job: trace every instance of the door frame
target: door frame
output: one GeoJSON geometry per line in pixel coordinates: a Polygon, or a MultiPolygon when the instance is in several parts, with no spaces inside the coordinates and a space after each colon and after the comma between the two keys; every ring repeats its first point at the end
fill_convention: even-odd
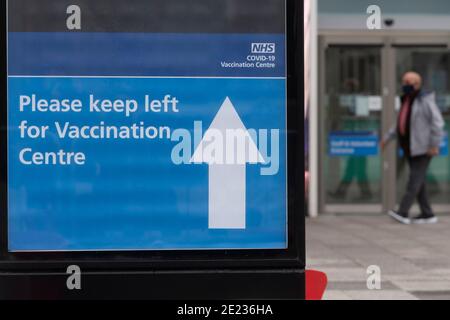
{"type": "MultiPolygon", "coordinates": [[[[394,124],[395,118],[396,80],[396,48],[406,46],[430,46],[441,47],[450,49],[450,32],[432,31],[421,32],[395,31],[351,31],[321,30],[319,34],[318,68],[319,72],[318,123],[318,136],[323,138],[326,134],[324,111],[321,107],[324,102],[325,92],[326,58],[325,51],[331,45],[339,45],[380,46],[381,54],[381,86],[382,105],[391,107],[382,109],[381,120],[381,137],[394,124]]],[[[324,168],[324,157],[327,147],[323,139],[319,139],[319,145],[317,149],[319,162],[319,185],[318,183],[319,213],[343,213],[358,214],[362,212],[372,214],[379,214],[395,207],[397,203],[396,194],[396,153],[397,147],[395,143],[391,143],[382,153],[381,184],[381,204],[327,204],[325,200],[326,184],[325,177],[322,173],[324,168]]],[[[449,206],[445,205],[435,205],[435,212],[448,211],[449,206]]]]}

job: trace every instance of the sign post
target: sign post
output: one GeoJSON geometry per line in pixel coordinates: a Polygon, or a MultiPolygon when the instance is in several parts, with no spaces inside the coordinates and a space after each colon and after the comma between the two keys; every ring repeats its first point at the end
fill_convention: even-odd
{"type": "Polygon", "coordinates": [[[302,153],[302,64],[301,4],[287,0],[267,0],[261,3],[250,0],[187,1],[179,0],[98,0],[94,1],[14,0],[3,4],[3,31],[5,108],[2,117],[2,193],[0,265],[0,298],[148,298],[153,299],[304,298],[304,233],[302,153]]]}

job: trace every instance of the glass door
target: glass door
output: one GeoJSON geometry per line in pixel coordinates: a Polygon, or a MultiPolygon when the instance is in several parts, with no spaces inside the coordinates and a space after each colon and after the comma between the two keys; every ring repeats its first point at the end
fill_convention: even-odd
{"type": "MultiPolygon", "coordinates": [[[[448,141],[448,133],[450,126],[450,51],[445,47],[417,46],[404,46],[396,48],[396,64],[397,82],[396,89],[397,95],[396,109],[398,110],[400,105],[401,79],[403,74],[410,70],[418,72],[423,77],[423,90],[436,93],[436,101],[445,119],[445,127],[446,135],[441,145],[439,156],[433,159],[430,166],[427,177],[427,185],[430,201],[434,206],[437,211],[449,211],[450,203],[450,165],[448,141]]],[[[402,195],[405,190],[408,170],[405,161],[400,152],[397,154],[397,202],[400,201],[402,195]]]]}
{"type": "Polygon", "coordinates": [[[381,204],[381,182],[382,178],[380,153],[378,147],[378,143],[381,132],[382,99],[381,92],[381,74],[382,46],[374,45],[329,45],[323,52],[322,92],[320,101],[321,119],[321,188],[322,204],[326,207],[343,205],[349,208],[356,205],[381,204]]]}

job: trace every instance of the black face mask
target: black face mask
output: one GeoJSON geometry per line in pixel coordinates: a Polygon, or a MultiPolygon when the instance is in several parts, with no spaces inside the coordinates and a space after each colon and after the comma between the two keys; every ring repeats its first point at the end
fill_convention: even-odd
{"type": "Polygon", "coordinates": [[[407,95],[412,94],[415,90],[414,86],[410,85],[404,85],[402,88],[404,94],[407,95]]]}

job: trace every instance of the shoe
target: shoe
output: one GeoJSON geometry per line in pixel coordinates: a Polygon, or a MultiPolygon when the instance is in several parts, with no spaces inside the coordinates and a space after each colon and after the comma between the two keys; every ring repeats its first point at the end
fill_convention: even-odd
{"type": "Polygon", "coordinates": [[[404,224],[409,224],[411,223],[411,219],[405,214],[401,214],[392,210],[389,210],[388,213],[388,215],[397,221],[404,224]]]}
{"type": "Polygon", "coordinates": [[[417,224],[433,224],[438,222],[438,218],[436,216],[432,215],[430,215],[420,214],[419,216],[415,217],[412,219],[412,223],[417,224]]]}

